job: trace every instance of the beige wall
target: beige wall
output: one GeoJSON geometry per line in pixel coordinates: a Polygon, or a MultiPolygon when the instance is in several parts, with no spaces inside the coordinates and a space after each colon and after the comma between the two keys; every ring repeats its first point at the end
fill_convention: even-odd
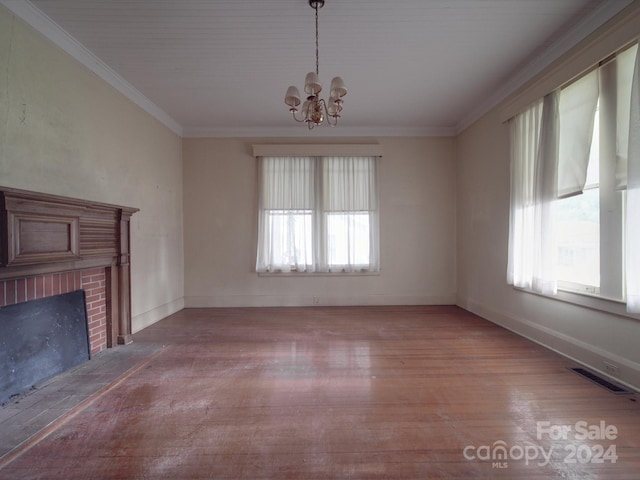
{"type": "Polygon", "coordinates": [[[181,139],[66,54],[59,50],[0,5],[0,146],[0,185],[140,208],[132,219],[132,304],[134,332],[182,307],[183,287],[182,188],[181,139]]]}
{"type": "Polygon", "coordinates": [[[252,154],[252,145],[264,143],[300,143],[299,139],[183,139],[185,231],[185,302],[186,306],[287,305],[312,305],[316,297],[323,305],[370,304],[449,304],[455,301],[455,155],[454,138],[381,138],[377,139],[324,139],[323,142],[346,143],[381,143],[384,150],[380,173],[381,274],[374,276],[258,276],[255,271],[257,223],[256,176],[256,161],[252,154]]]}
{"type": "Polygon", "coordinates": [[[506,109],[513,108],[513,104],[525,105],[544,87],[561,78],[568,79],[580,69],[594,63],[623,45],[636,35],[640,24],[640,16],[636,12],[632,24],[630,15],[620,17],[621,23],[610,24],[593,35],[502,105],[494,109],[457,137],[457,302],[461,306],[577,360],[601,372],[605,371],[605,361],[619,368],[618,379],[640,389],[640,319],[627,316],[623,305],[604,302],[599,303],[582,296],[561,295],[566,301],[536,295],[515,289],[506,284],[509,214],[509,148],[508,127],[503,122],[506,109]],[[589,308],[569,302],[589,302],[589,308]],[[616,313],[609,313],[595,308],[608,308],[616,313]]]}

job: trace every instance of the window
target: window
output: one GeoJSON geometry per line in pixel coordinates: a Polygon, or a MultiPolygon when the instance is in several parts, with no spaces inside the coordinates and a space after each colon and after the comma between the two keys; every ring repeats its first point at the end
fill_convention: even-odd
{"type": "Polygon", "coordinates": [[[378,238],[377,157],[259,157],[259,226],[256,271],[261,272],[374,272],[379,270],[378,238]]]}
{"type": "Polygon", "coordinates": [[[618,53],[600,64],[597,68],[566,86],[549,94],[526,110],[509,120],[511,144],[511,196],[508,279],[511,284],[546,294],[556,294],[557,288],[598,295],[610,299],[626,300],[628,311],[639,312],[638,294],[640,290],[638,241],[640,218],[638,194],[640,161],[640,110],[638,103],[637,44],[618,53]]]}
{"type": "MultiPolygon", "coordinates": [[[[555,212],[557,256],[556,260],[558,285],[563,289],[593,293],[600,293],[600,206],[599,117],[599,109],[596,109],[585,184],[582,193],[558,200],[555,212]]],[[[618,292],[621,299],[622,292],[618,292]]]]}

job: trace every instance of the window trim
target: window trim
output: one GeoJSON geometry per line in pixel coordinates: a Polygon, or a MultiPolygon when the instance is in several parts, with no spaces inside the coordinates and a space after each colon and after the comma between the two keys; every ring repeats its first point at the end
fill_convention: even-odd
{"type": "MultiPolygon", "coordinates": [[[[280,268],[261,270],[256,267],[253,271],[260,276],[373,276],[380,275],[381,270],[380,259],[380,179],[381,145],[376,144],[366,145],[254,145],[254,155],[265,153],[279,152],[277,155],[256,155],[257,168],[260,169],[260,158],[278,157],[282,158],[293,157],[313,159],[316,178],[314,204],[311,215],[319,215],[323,218],[312,220],[313,228],[318,221],[321,226],[320,232],[316,238],[317,232],[312,234],[314,242],[319,242],[319,248],[324,252],[319,256],[322,260],[320,263],[321,269],[315,270],[304,270],[280,268]],[[349,210],[344,213],[368,213],[370,222],[373,216],[376,230],[374,246],[375,260],[366,265],[354,264],[352,269],[328,264],[328,252],[324,251],[327,243],[327,214],[332,210],[326,210],[324,205],[323,186],[324,179],[322,169],[324,158],[368,158],[374,161],[373,187],[375,192],[375,208],[367,210],[349,210]],[[309,155],[309,149],[315,153],[326,152],[332,153],[324,155],[309,155]]],[[[261,194],[261,174],[257,173],[258,182],[257,186],[258,198],[261,194]]],[[[259,219],[261,216],[261,200],[259,201],[257,212],[259,219]]],[[[258,231],[257,242],[257,249],[260,250],[260,234],[258,231]]],[[[318,259],[314,257],[313,265],[318,265],[318,259]]],[[[256,263],[260,260],[258,255],[256,263]]],[[[317,244],[314,249],[318,248],[317,244]]]]}
{"type": "Polygon", "coordinates": [[[581,307],[614,315],[621,317],[634,319],[640,321],[640,314],[631,313],[626,310],[626,305],[624,301],[617,299],[608,298],[600,295],[593,295],[586,292],[578,292],[561,289],[560,286],[556,295],[548,295],[534,291],[530,289],[509,285],[515,290],[527,294],[531,294],[536,296],[555,301],[572,304],[581,307]]]}
{"type": "Polygon", "coordinates": [[[282,271],[254,272],[259,277],[334,277],[356,277],[379,276],[381,275],[381,269],[377,271],[366,270],[350,272],[340,271],[342,272],[334,271],[324,272],[326,271],[310,272],[298,271],[294,270],[287,272],[282,271]]]}

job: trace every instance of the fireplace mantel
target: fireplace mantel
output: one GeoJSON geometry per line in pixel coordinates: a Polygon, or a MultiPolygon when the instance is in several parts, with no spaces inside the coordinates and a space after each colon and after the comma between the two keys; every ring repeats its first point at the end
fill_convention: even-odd
{"type": "Polygon", "coordinates": [[[101,267],[105,268],[107,281],[107,346],[130,343],[132,338],[130,294],[130,218],[139,209],[9,188],[0,187],[0,281],[37,275],[101,267]]]}

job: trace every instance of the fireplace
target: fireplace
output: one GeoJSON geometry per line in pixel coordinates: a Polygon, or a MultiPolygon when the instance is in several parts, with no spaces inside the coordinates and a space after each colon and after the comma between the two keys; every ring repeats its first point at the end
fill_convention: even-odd
{"type": "Polygon", "coordinates": [[[90,349],[91,354],[95,354],[107,348],[107,306],[106,283],[106,269],[102,267],[82,270],[36,275],[15,279],[0,281],[0,307],[10,306],[38,299],[47,298],[80,290],[84,290],[86,299],[87,323],[90,349]]]}
{"type": "Polygon", "coordinates": [[[85,293],[82,289],[76,291],[24,302],[0,308],[0,405],[13,398],[20,397],[34,386],[56,375],[83,363],[90,359],[85,293]]]}
{"type": "Polygon", "coordinates": [[[127,344],[132,341],[130,295],[130,217],[139,210],[134,208],[0,187],[0,308],[7,306],[81,290],[85,292],[89,339],[91,354],[119,344],[127,344]]]}

